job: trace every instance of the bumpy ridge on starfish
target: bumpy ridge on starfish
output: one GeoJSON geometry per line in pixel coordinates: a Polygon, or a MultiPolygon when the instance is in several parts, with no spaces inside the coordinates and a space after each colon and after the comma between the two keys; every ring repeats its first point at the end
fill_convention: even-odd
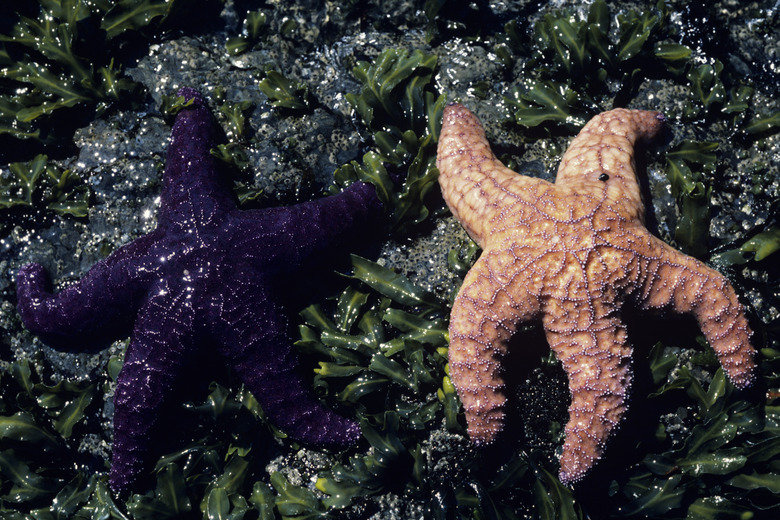
{"type": "Polygon", "coordinates": [[[634,148],[637,141],[655,138],[666,120],[658,112],[618,109],[595,116],[572,142],[561,162],[555,183],[519,175],[503,166],[493,155],[479,121],[467,108],[456,104],[445,109],[437,157],[442,193],[452,212],[484,251],[467,275],[453,305],[450,324],[450,372],[466,413],[469,435],[475,443],[491,443],[504,426],[506,401],[502,365],[508,342],[520,322],[540,319],[551,347],[567,373],[572,398],[561,460],[560,479],[568,484],[581,478],[601,456],[606,441],[624,416],[631,379],[631,349],[619,310],[626,302],[640,309],[666,310],[694,315],[734,385],[749,386],[755,365],[746,318],[730,284],[722,275],[660,241],[643,228],[643,207],[635,171],[634,148]]]}
{"type": "Polygon", "coordinates": [[[349,232],[365,231],[383,216],[374,186],[357,181],[340,194],[288,207],[238,211],[232,193],[223,179],[209,150],[213,142],[213,124],[205,101],[194,89],[184,88],[178,94],[193,102],[178,114],[172,131],[156,230],[125,245],[97,264],[77,283],[56,294],[49,293],[46,273],[38,263],[24,266],[17,275],[18,310],[26,327],[46,341],[68,349],[104,347],[100,340],[131,337],[115,393],[114,437],[110,483],[113,490],[128,490],[147,466],[162,406],[176,384],[182,384],[187,364],[199,348],[216,348],[260,403],[270,420],[296,439],[315,444],[348,445],[361,435],[358,424],[329,410],[312,397],[295,370],[298,362],[290,341],[286,316],[280,311],[279,278],[297,271],[304,260],[339,241],[349,232]]]}

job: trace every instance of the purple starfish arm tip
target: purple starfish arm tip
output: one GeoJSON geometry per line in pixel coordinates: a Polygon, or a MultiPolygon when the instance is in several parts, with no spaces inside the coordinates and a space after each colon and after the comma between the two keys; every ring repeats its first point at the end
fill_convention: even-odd
{"type": "Polygon", "coordinates": [[[21,268],[17,280],[19,311],[28,330],[43,337],[76,340],[91,339],[95,330],[108,331],[109,340],[131,335],[115,394],[114,439],[110,485],[116,492],[129,489],[147,467],[155,437],[160,434],[159,415],[174,386],[185,381],[187,363],[197,349],[215,347],[261,404],[269,419],[297,440],[319,445],[344,446],[355,442],[361,434],[357,422],[334,413],[317,401],[295,371],[298,361],[289,336],[289,323],[279,305],[278,276],[294,274],[303,261],[351,233],[366,230],[383,215],[374,187],[359,182],[337,195],[289,207],[247,211],[237,210],[233,194],[220,175],[209,150],[213,140],[213,124],[204,99],[195,89],[181,88],[178,94],[194,101],[177,115],[168,154],[156,230],[131,242],[97,264],[77,283],[56,294],[48,293],[46,271],[36,263],[21,268]]]}
{"type": "Polygon", "coordinates": [[[182,87],[177,91],[176,95],[179,97],[184,97],[186,101],[193,100],[195,105],[200,106],[204,106],[205,102],[200,92],[193,88],[189,87],[182,87]]]}

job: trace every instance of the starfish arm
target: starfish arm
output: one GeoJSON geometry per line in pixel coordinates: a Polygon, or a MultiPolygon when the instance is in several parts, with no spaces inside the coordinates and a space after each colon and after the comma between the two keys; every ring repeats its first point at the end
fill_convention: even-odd
{"type": "Polygon", "coordinates": [[[207,104],[201,95],[193,88],[183,87],[176,93],[191,103],[182,109],[178,114],[171,133],[171,140],[167,151],[166,164],[157,219],[159,228],[174,226],[184,230],[197,232],[198,228],[210,227],[219,225],[221,215],[235,207],[234,198],[226,178],[219,173],[216,160],[209,151],[214,144],[214,125],[207,104]]]}
{"type": "Polygon", "coordinates": [[[618,203],[629,211],[627,217],[644,219],[644,208],[637,179],[634,155],[637,142],[651,140],[659,134],[664,126],[665,119],[663,115],[657,112],[638,110],[615,109],[595,116],[586,124],[572,142],[562,158],[556,178],[556,185],[568,187],[580,193],[587,193],[595,190],[602,191],[606,186],[606,195],[609,202],[618,203]]]}
{"type": "Polygon", "coordinates": [[[218,312],[214,319],[214,337],[219,339],[222,352],[247,388],[256,398],[270,421],[294,439],[316,445],[346,446],[355,443],[361,434],[357,423],[339,415],[321,404],[304,385],[297,371],[298,360],[287,333],[288,326],[285,317],[278,312],[276,301],[272,300],[265,288],[256,284],[242,284],[234,283],[230,294],[217,297],[213,306],[218,312]]]}
{"type": "Polygon", "coordinates": [[[161,279],[153,294],[140,310],[118,379],[114,400],[114,434],[110,480],[111,489],[118,492],[129,489],[137,480],[146,466],[148,453],[151,447],[151,433],[157,424],[160,410],[166,398],[170,395],[189,354],[194,351],[194,330],[196,326],[196,316],[191,303],[192,289],[187,287],[172,288],[161,279]]]}
{"type": "Polygon", "coordinates": [[[484,249],[489,233],[489,223],[501,213],[505,205],[520,201],[530,204],[542,195],[551,185],[545,181],[517,174],[503,165],[492,152],[481,124],[474,114],[462,105],[454,104],[445,108],[437,153],[437,166],[439,170],[439,181],[444,199],[452,212],[473,239],[484,249]]]}
{"type": "Polygon", "coordinates": [[[679,313],[693,314],[703,333],[714,350],[730,380],[740,388],[749,387],[753,381],[756,364],[754,358],[755,352],[750,343],[751,332],[743,309],[732,286],[724,276],[696,259],[679,252],[654,237],[649,236],[652,253],[644,258],[641,268],[641,284],[638,291],[634,296],[641,308],[669,310],[679,313]]]}
{"type": "Polygon", "coordinates": [[[570,301],[554,308],[546,308],[543,322],[549,344],[568,376],[571,399],[569,410],[569,419],[565,427],[565,440],[560,461],[560,481],[567,484],[578,480],[584,476],[601,456],[607,440],[622,418],[627,407],[625,402],[631,383],[631,350],[628,345],[625,325],[615,317],[596,312],[603,317],[591,319],[594,314],[592,303],[572,306],[570,301]],[[586,326],[580,326],[571,321],[572,316],[577,316],[591,323],[586,326]]]}
{"type": "Polygon", "coordinates": [[[315,252],[320,251],[346,237],[348,231],[363,232],[382,218],[383,211],[374,186],[363,182],[356,182],[339,194],[287,207],[232,212],[235,239],[233,246],[236,251],[265,265],[276,265],[286,270],[298,265],[315,252]]]}
{"type": "Polygon", "coordinates": [[[450,375],[463,405],[467,421],[469,435],[475,443],[491,443],[504,426],[506,400],[501,369],[501,362],[507,350],[507,343],[515,331],[518,323],[531,320],[539,311],[539,302],[524,283],[523,272],[516,259],[509,252],[490,250],[484,252],[466,276],[453,305],[449,328],[450,339],[449,362],[450,375]]]}
{"type": "MultiPolygon", "coordinates": [[[[18,309],[24,325],[32,332],[47,341],[64,348],[83,348],[85,339],[103,339],[106,334],[114,334],[118,323],[122,329],[130,324],[122,323],[129,311],[137,306],[147,280],[153,275],[155,266],[148,256],[149,250],[157,240],[157,233],[151,233],[122,247],[105,259],[99,262],[77,283],[55,294],[48,291],[49,279],[43,267],[39,264],[34,263],[23,266],[17,276],[18,309]]],[[[103,345],[98,341],[86,341],[100,349],[103,345]]]]}

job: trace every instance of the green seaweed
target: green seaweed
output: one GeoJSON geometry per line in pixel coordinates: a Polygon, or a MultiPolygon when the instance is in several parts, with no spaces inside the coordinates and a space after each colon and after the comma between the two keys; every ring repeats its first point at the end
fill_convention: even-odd
{"type": "Polygon", "coordinates": [[[229,55],[236,56],[242,54],[248,50],[261,39],[262,33],[266,27],[268,19],[267,14],[261,10],[255,10],[247,13],[246,17],[243,22],[242,35],[228,38],[226,45],[226,49],[229,55]]]}
{"type": "Polygon", "coordinates": [[[220,113],[224,116],[228,125],[227,137],[232,140],[243,140],[246,136],[246,120],[245,113],[254,107],[250,101],[244,101],[236,103],[224,102],[219,107],[220,113]]]}
{"type": "Polygon", "coordinates": [[[3,372],[0,381],[0,396],[4,404],[0,418],[0,436],[4,449],[0,453],[0,473],[6,478],[0,481],[0,514],[37,506],[47,502],[51,503],[50,511],[61,518],[67,517],[76,507],[87,499],[95,480],[80,470],[73,475],[68,474],[69,468],[82,466],[81,457],[69,447],[76,428],[83,432],[87,409],[92,405],[97,388],[95,384],[87,382],[61,381],[52,385],[45,383],[33,369],[35,365],[26,359],[12,363],[3,372]],[[58,460],[62,466],[48,467],[51,460],[58,460]]]}
{"type": "Polygon", "coordinates": [[[550,123],[561,126],[571,131],[576,131],[586,123],[587,118],[579,106],[579,95],[566,85],[556,85],[550,81],[535,81],[528,84],[521,84],[513,86],[504,98],[514,117],[518,123],[528,127],[533,127],[550,123]]]}
{"type": "MultiPolygon", "coordinates": [[[[685,80],[689,91],[689,99],[681,114],[685,119],[692,120],[706,115],[717,116],[721,108],[739,118],[748,107],[744,102],[746,86],[736,86],[728,94],[721,78],[723,64],[716,60],[703,64],[693,63],[691,48],[672,41],[674,28],[669,23],[669,9],[664,2],[658,2],[653,9],[621,11],[616,18],[616,31],[612,29],[612,17],[607,2],[597,1],[591,5],[585,17],[568,10],[548,12],[535,23],[530,58],[525,66],[524,82],[511,88],[504,98],[507,107],[515,122],[525,127],[561,128],[573,133],[605,105],[621,106],[629,100],[643,80],[665,78],[678,82],[685,80]]],[[[507,66],[512,65],[516,54],[527,53],[517,32],[517,21],[505,25],[505,36],[496,46],[496,51],[507,66]]],[[[772,116],[747,126],[746,133],[754,133],[775,126],[772,116]]]]}
{"type": "Polygon", "coordinates": [[[748,263],[750,261],[761,262],[780,249],[780,227],[773,225],[755,235],[743,243],[740,247],[728,250],[713,256],[715,262],[727,265],[739,265],[748,263]]]}
{"type": "Polygon", "coordinates": [[[436,56],[417,50],[410,53],[405,49],[384,49],[376,60],[370,63],[361,61],[353,68],[353,73],[362,86],[359,94],[349,93],[345,96],[370,133],[376,149],[365,154],[361,163],[353,161],[340,167],[334,174],[334,183],[330,190],[331,194],[358,180],[372,183],[376,186],[378,195],[391,217],[391,232],[403,234],[426,219],[430,213],[426,198],[436,183],[438,172],[435,167],[435,152],[446,96],[436,94],[432,89],[432,79],[437,60],[436,56]],[[406,173],[400,190],[396,191],[393,179],[384,163],[406,173]]]}
{"type": "Polygon", "coordinates": [[[187,100],[184,96],[178,96],[174,94],[164,94],[161,99],[160,112],[166,116],[169,119],[173,120],[178,113],[185,108],[191,106],[195,101],[191,99],[187,100]]]}
{"type": "Polygon", "coordinates": [[[175,0],[125,0],[113,3],[51,0],[42,3],[37,17],[20,16],[8,33],[0,34],[0,76],[6,79],[0,86],[0,133],[20,139],[36,139],[52,145],[70,137],[61,131],[69,124],[66,118],[73,115],[68,109],[79,109],[100,114],[126,99],[134,99],[139,86],[122,74],[122,67],[111,57],[129,32],[137,33],[150,26],[163,24],[174,8],[175,0]]]}
{"type": "Polygon", "coordinates": [[[744,132],[750,135],[761,134],[767,132],[775,131],[775,129],[780,128],[780,110],[769,115],[756,117],[744,126],[744,132]]]}
{"type": "Polygon", "coordinates": [[[446,97],[435,93],[432,84],[433,75],[437,62],[437,57],[419,50],[411,51],[391,48],[384,50],[373,62],[360,61],[353,69],[353,74],[362,86],[359,94],[347,93],[346,98],[370,132],[382,158],[396,166],[406,166],[418,156],[420,149],[437,142],[443,109],[446,97]]]}
{"type": "Polygon", "coordinates": [[[307,110],[311,108],[312,103],[308,88],[303,82],[294,82],[286,78],[280,73],[269,66],[264,72],[264,78],[258,83],[258,87],[268,98],[269,102],[273,107],[295,111],[307,110]]]}
{"type": "Polygon", "coordinates": [[[366,126],[373,132],[388,132],[399,139],[404,130],[413,130],[418,135],[423,136],[425,128],[424,92],[431,80],[438,59],[435,55],[416,50],[410,53],[405,49],[386,49],[372,62],[361,61],[353,69],[354,76],[361,84],[360,94],[349,93],[346,97],[366,126]]]}
{"type": "Polygon", "coordinates": [[[709,173],[714,171],[717,158],[715,152],[718,147],[718,143],[685,141],[666,152],[667,169],[666,174],[671,186],[672,196],[676,199],[680,214],[675,229],[675,239],[681,250],[694,256],[702,258],[707,256],[709,250],[708,246],[710,215],[710,200],[712,193],[712,187],[702,171],[709,173]]]}
{"type": "MultiPolygon", "coordinates": [[[[629,96],[643,77],[654,75],[658,69],[665,69],[668,75],[675,77],[681,73],[691,54],[690,48],[669,42],[666,24],[668,14],[665,2],[658,2],[654,9],[622,11],[617,17],[617,40],[613,36],[611,11],[605,1],[593,2],[584,18],[565,9],[547,13],[535,23],[533,31],[534,36],[523,84],[514,86],[503,99],[514,121],[526,127],[561,128],[574,133],[593,115],[600,110],[599,106],[610,98],[621,100],[629,96]],[[617,80],[621,90],[616,91],[608,87],[608,80],[617,80]]],[[[521,44],[515,20],[505,25],[505,38],[495,49],[506,65],[513,63],[513,54],[522,54],[525,50],[521,44]]]]}
{"type": "Polygon", "coordinates": [[[67,215],[78,218],[87,217],[91,192],[86,183],[70,169],[63,170],[57,166],[49,163],[46,155],[40,154],[31,161],[8,164],[8,172],[0,172],[0,214],[3,218],[2,228],[14,225],[27,214],[43,210],[59,215],[67,215]]]}
{"type": "Polygon", "coordinates": [[[438,178],[438,170],[434,167],[435,157],[431,152],[433,145],[429,136],[424,144],[420,147],[414,160],[409,166],[404,184],[400,192],[395,191],[394,183],[383,163],[382,159],[376,152],[367,152],[363,157],[362,164],[354,161],[340,167],[334,173],[334,185],[330,192],[335,192],[356,181],[362,181],[374,184],[380,200],[390,215],[390,227],[392,232],[399,234],[407,232],[409,228],[424,221],[431,212],[425,204],[426,197],[435,186],[438,178]]]}
{"type": "Polygon", "coordinates": [[[628,479],[621,487],[621,493],[631,501],[626,510],[621,503],[621,516],[643,515],[659,516],[672,512],[691,518],[747,518],[761,510],[777,510],[776,489],[769,480],[780,451],[780,431],[777,426],[780,416],[771,396],[765,403],[747,400],[728,382],[722,369],[718,368],[708,386],[704,387],[686,367],[672,377],[674,354],[664,353],[662,345],[657,345],[651,357],[653,373],[666,383],[653,395],[657,398],[675,392],[678,405],[684,402],[698,411],[697,423],[679,446],[670,446],[665,435],[658,438],[658,452],[649,447],[648,453],[640,464],[630,470],[628,479]],[[722,476],[717,487],[705,485],[715,476],[722,476]],[[720,514],[712,508],[717,502],[725,505],[720,514]]]}
{"type": "Polygon", "coordinates": [[[475,262],[481,251],[477,243],[470,239],[467,241],[462,241],[457,248],[452,248],[448,254],[447,260],[449,269],[456,273],[459,277],[465,277],[468,271],[475,262]]]}
{"type": "Polygon", "coordinates": [[[740,248],[740,253],[747,254],[753,253],[753,259],[756,261],[761,261],[777,251],[780,247],[780,228],[776,227],[772,227],[756,235],[744,243],[740,248]]]}
{"type": "Polygon", "coordinates": [[[708,112],[718,108],[725,104],[727,96],[726,89],[720,77],[723,70],[723,64],[716,59],[713,64],[706,63],[690,69],[687,75],[690,85],[690,93],[691,101],[684,111],[684,116],[690,119],[698,116],[703,112],[708,112]]]}

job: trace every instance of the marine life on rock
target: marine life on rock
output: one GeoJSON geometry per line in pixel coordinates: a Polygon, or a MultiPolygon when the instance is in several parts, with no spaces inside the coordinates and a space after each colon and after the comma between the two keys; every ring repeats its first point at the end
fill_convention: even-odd
{"type": "Polygon", "coordinates": [[[192,102],[177,115],[169,147],[156,229],[124,246],[94,266],[79,282],[54,295],[47,290],[47,276],[42,266],[34,263],[20,268],[17,280],[19,312],[26,327],[54,346],[75,350],[85,345],[100,349],[107,340],[131,336],[115,395],[114,436],[110,485],[116,492],[129,489],[146,468],[147,453],[155,440],[152,433],[161,408],[175,385],[187,377],[186,365],[199,349],[213,345],[261,404],[269,419],[296,440],[319,445],[350,445],[361,435],[358,424],[326,408],[310,395],[295,371],[297,359],[287,334],[287,320],[279,305],[278,277],[294,273],[304,261],[351,232],[365,229],[384,215],[373,185],[357,182],[339,194],[292,206],[253,210],[239,210],[209,151],[213,141],[213,124],[205,100],[192,88],[183,88],[177,94],[192,102]]]}
{"type": "Polygon", "coordinates": [[[620,312],[624,304],[639,309],[693,314],[731,381],[740,389],[750,386],[755,373],[754,351],[749,342],[751,334],[743,309],[727,279],[701,262],[678,251],[651,235],[644,226],[644,209],[635,172],[634,144],[657,137],[666,119],[658,112],[618,109],[599,114],[587,123],[563,155],[555,183],[520,175],[508,169],[493,155],[480,122],[466,107],[454,103],[445,110],[438,152],[439,183],[450,210],[484,251],[465,277],[451,312],[449,363],[453,382],[464,405],[470,438],[479,445],[493,442],[504,426],[506,402],[502,363],[510,339],[520,322],[540,319],[549,344],[568,376],[571,399],[560,466],[560,480],[568,485],[582,478],[601,456],[608,438],[622,420],[632,379],[631,348],[620,312]]]}

